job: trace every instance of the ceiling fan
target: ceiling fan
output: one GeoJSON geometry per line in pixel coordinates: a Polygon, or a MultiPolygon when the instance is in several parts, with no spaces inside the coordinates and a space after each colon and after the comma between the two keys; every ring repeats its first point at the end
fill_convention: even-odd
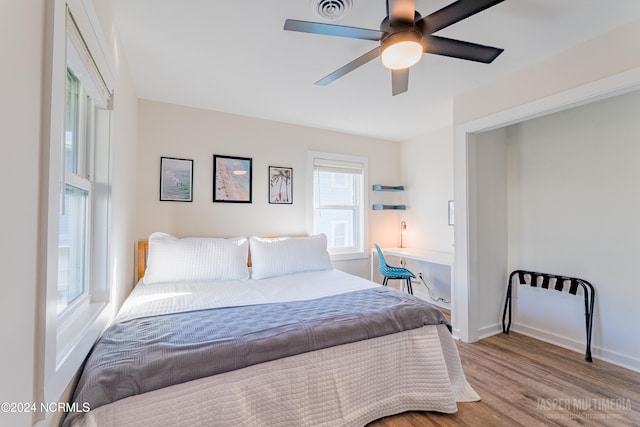
{"type": "Polygon", "coordinates": [[[284,30],[378,41],[380,45],[319,80],[314,84],[325,86],[379,56],[384,66],[392,70],[392,96],[408,91],[409,68],[417,63],[425,52],[489,64],[504,51],[502,49],[433,35],[433,33],[500,3],[505,0],[458,0],[423,18],[415,9],[415,0],[387,0],[387,15],[382,21],[378,30],[288,19],[285,21],[284,30]]]}

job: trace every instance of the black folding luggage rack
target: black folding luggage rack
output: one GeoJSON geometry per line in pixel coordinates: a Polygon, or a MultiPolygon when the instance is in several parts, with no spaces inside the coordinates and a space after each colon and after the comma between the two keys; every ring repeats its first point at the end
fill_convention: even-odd
{"type": "Polygon", "coordinates": [[[566,291],[576,296],[580,286],[583,290],[585,303],[586,341],[586,347],[585,360],[592,363],[591,348],[591,339],[593,323],[593,315],[595,295],[594,287],[587,281],[579,278],[522,270],[515,270],[509,275],[507,291],[502,320],[503,333],[508,334],[511,324],[511,313],[512,287],[513,279],[517,274],[520,284],[529,284],[530,286],[559,291],[566,291]],[[550,288],[553,279],[556,282],[550,288]],[[569,285],[567,289],[567,285],[567,281],[569,281],[569,285]],[[508,322],[505,322],[508,314],[508,322]]]}

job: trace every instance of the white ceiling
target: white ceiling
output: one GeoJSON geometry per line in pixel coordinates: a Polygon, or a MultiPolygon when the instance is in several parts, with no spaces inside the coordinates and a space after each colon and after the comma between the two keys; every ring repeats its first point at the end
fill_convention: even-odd
{"type": "MultiPolygon", "coordinates": [[[[391,97],[391,73],[376,59],[325,87],[313,85],[315,81],[377,46],[377,42],[284,31],[283,26],[286,18],[323,22],[313,13],[310,0],[112,0],[115,22],[139,98],[147,99],[392,140],[403,141],[451,123],[453,97],[638,18],[640,14],[640,0],[508,0],[436,33],[443,36],[504,48],[504,52],[490,65],[428,54],[410,71],[409,92],[391,97]]],[[[335,24],[377,29],[386,12],[385,0],[353,0],[353,10],[335,24]]],[[[425,16],[449,4],[452,0],[416,0],[416,11],[425,16]]]]}

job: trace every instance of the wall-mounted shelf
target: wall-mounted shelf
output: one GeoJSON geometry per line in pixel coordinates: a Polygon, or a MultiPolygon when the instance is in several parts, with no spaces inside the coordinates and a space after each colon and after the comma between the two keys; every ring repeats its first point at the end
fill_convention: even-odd
{"type": "Polygon", "coordinates": [[[404,191],[404,187],[403,185],[393,186],[387,186],[379,184],[376,184],[372,185],[372,190],[375,191],[404,191]]]}
{"type": "MultiPolygon", "coordinates": [[[[404,191],[404,186],[402,185],[393,186],[389,186],[378,184],[374,184],[372,187],[372,191],[378,191],[393,192],[404,191]]],[[[406,210],[406,205],[396,205],[376,204],[372,204],[372,210],[406,210]]]]}
{"type": "Polygon", "coordinates": [[[377,204],[373,204],[372,206],[372,210],[406,210],[406,205],[393,205],[377,204]]]}

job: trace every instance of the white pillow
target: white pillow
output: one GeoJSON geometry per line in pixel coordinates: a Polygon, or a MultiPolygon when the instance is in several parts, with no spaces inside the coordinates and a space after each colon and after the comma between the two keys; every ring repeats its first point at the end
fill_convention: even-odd
{"type": "Polygon", "coordinates": [[[324,234],[307,237],[296,237],[268,238],[250,237],[250,244],[252,275],[252,279],[260,279],[302,272],[324,270],[329,270],[333,269],[327,249],[327,240],[324,234]]]}
{"type": "Polygon", "coordinates": [[[147,265],[143,281],[147,283],[182,281],[242,280],[249,278],[249,272],[247,264],[248,252],[248,239],[244,237],[228,238],[184,238],[180,239],[165,233],[153,233],[149,238],[149,248],[147,265]]]}

